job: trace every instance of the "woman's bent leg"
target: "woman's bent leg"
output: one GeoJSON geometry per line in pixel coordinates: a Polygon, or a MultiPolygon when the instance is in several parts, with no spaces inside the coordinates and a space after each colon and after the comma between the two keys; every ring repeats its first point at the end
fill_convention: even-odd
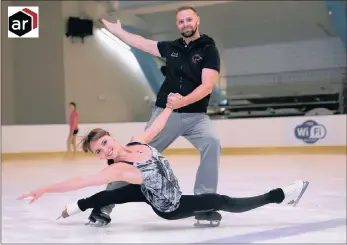
{"type": "Polygon", "coordinates": [[[105,190],[95,194],[87,198],[81,199],[77,202],[78,206],[81,211],[84,211],[90,208],[95,208],[99,209],[104,206],[112,204],[120,204],[132,202],[148,202],[142,193],[140,185],[134,185],[130,184],[121,188],[109,191],[105,190]]]}

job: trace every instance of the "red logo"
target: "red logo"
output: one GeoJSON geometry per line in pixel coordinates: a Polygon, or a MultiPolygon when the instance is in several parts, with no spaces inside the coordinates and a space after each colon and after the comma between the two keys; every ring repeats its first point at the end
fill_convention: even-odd
{"type": "Polygon", "coordinates": [[[195,64],[199,62],[201,59],[202,61],[202,57],[198,54],[194,54],[196,55],[193,55],[192,60],[193,63],[195,64]]]}
{"type": "Polygon", "coordinates": [[[8,37],[18,37],[27,38],[25,37],[32,38],[36,38],[39,36],[38,27],[39,23],[38,18],[38,7],[19,7],[9,6],[8,9],[8,37]]]}

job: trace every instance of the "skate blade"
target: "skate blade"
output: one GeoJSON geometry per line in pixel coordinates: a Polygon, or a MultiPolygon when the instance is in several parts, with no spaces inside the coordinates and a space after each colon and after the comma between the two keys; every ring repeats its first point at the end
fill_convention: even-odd
{"type": "Polygon", "coordinates": [[[220,225],[220,221],[211,221],[211,222],[207,224],[205,223],[198,223],[198,222],[194,224],[194,227],[201,228],[216,227],[218,227],[220,225]]]}
{"type": "Polygon", "coordinates": [[[89,222],[84,224],[87,226],[96,227],[103,227],[107,225],[106,223],[100,222],[89,222]]]}
{"type": "Polygon", "coordinates": [[[308,187],[309,183],[309,181],[302,181],[304,182],[304,186],[300,194],[296,200],[293,205],[293,207],[297,206],[303,195],[308,187]]]}

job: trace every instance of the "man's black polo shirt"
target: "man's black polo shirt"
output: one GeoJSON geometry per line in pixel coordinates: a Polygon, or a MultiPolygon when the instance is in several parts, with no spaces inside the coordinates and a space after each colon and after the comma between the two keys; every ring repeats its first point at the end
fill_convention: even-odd
{"type": "MultiPolygon", "coordinates": [[[[166,58],[166,75],[165,80],[158,93],[156,102],[156,106],[163,108],[166,108],[167,98],[170,93],[178,93],[184,96],[189,94],[202,84],[202,68],[209,68],[220,72],[220,58],[218,50],[213,39],[206,35],[202,35],[197,40],[192,41],[187,45],[182,38],[172,41],[164,41],[158,42],[158,48],[162,58],[166,58]]],[[[209,95],[199,101],[176,110],[180,112],[195,113],[206,112],[210,97],[209,95]]]]}

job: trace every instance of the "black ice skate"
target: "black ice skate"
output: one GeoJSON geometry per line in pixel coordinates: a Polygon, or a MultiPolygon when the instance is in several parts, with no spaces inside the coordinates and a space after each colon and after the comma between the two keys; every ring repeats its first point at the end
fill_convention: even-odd
{"type": "Polygon", "coordinates": [[[109,215],[107,213],[103,212],[99,212],[93,211],[89,217],[89,222],[85,224],[87,225],[99,227],[108,225],[111,221],[111,219],[109,215]]]}
{"type": "Polygon", "coordinates": [[[218,227],[220,224],[221,219],[222,221],[222,217],[218,212],[214,211],[210,211],[210,212],[201,213],[196,215],[195,218],[198,221],[193,225],[196,227],[218,227]],[[200,223],[200,221],[209,221],[209,223],[200,223]]]}

